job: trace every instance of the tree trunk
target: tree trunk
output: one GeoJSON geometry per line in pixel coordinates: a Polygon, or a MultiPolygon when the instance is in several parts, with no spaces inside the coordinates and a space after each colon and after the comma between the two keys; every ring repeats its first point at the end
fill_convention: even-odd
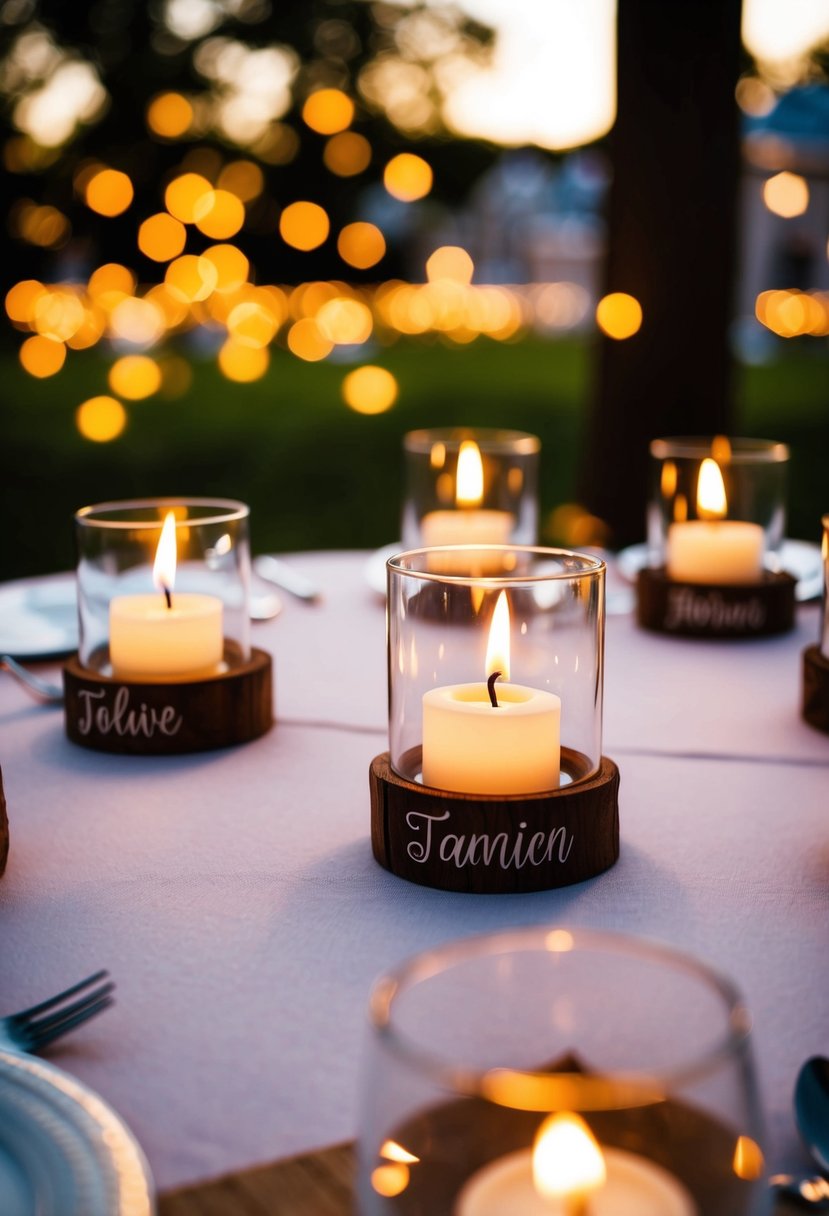
{"type": "Polygon", "coordinates": [[[739,164],[739,116],[734,94],[740,59],[740,0],[618,0],[618,116],[611,138],[613,174],[609,208],[609,242],[604,291],[630,293],[644,310],[641,329],[625,341],[601,337],[580,498],[590,510],[608,523],[616,546],[640,539],[644,532],[649,440],[660,435],[727,433],[731,411],[728,336],[736,260],[736,210],[739,164]]]}

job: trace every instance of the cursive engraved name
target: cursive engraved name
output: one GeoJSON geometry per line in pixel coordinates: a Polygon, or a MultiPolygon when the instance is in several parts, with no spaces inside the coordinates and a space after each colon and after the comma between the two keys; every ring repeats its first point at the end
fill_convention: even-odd
{"type": "Polygon", "coordinates": [[[481,864],[487,867],[496,865],[503,870],[521,870],[525,865],[538,866],[554,861],[563,864],[567,863],[575,837],[562,826],[546,832],[535,832],[530,837],[525,836],[527,822],[520,822],[518,831],[513,838],[505,831],[493,834],[465,834],[445,833],[437,841],[437,834],[433,832],[433,824],[445,822],[450,816],[449,810],[439,814],[415,811],[409,811],[406,816],[406,825],[420,836],[407,844],[407,853],[411,860],[424,864],[435,851],[442,862],[452,863],[458,869],[481,864]]]}
{"type": "Polygon", "coordinates": [[[668,609],[664,624],[666,631],[688,627],[696,629],[732,630],[736,632],[761,629],[766,624],[766,607],[758,597],[754,596],[730,602],[726,601],[720,592],[715,590],[696,591],[686,586],[670,588],[668,594],[668,609]]]}
{"type": "Polygon", "coordinates": [[[172,705],[163,706],[159,709],[142,702],[138,708],[130,706],[130,693],[128,687],[120,686],[113,700],[111,708],[106,704],[107,690],[82,689],[77,692],[82,707],[77,726],[80,735],[89,735],[93,728],[101,735],[140,736],[150,739],[156,734],[174,737],[184,721],[172,705]]]}

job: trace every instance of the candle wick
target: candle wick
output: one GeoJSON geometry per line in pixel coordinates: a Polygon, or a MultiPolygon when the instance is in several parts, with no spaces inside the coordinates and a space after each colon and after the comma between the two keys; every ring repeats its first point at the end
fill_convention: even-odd
{"type": "Polygon", "coordinates": [[[162,587],[164,594],[167,608],[171,610],[172,608],[172,603],[171,590],[166,586],[162,587]]]}
{"type": "Polygon", "coordinates": [[[503,674],[499,671],[492,673],[487,680],[487,687],[492,707],[497,709],[499,706],[495,691],[495,681],[503,674]]]}

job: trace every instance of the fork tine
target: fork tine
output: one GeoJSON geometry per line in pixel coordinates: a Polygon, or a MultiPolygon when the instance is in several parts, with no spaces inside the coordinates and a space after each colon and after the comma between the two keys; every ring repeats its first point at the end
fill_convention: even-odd
{"type": "Polygon", "coordinates": [[[32,1028],[31,1043],[30,1050],[38,1051],[54,1040],[62,1036],[115,1003],[112,995],[107,995],[82,1009],[73,1016],[53,1025],[44,1032],[40,1032],[36,1028],[32,1028]]]}
{"type": "Polygon", "coordinates": [[[74,1003],[60,1008],[44,1017],[29,1020],[25,1028],[35,1034],[47,1031],[83,1010],[114,991],[116,985],[110,981],[85,995],[74,1003]]]}
{"type": "Polygon", "coordinates": [[[93,974],[71,987],[41,1003],[20,1011],[12,1016],[15,1021],[24,1021],[50,1009],[69,997],[74,995],[90,985],[108,977],[109,973],[106,969],[93,974]]]}

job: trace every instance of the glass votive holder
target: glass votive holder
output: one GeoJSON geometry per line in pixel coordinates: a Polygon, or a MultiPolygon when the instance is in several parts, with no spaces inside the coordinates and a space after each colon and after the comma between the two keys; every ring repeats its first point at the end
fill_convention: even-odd
{"type": "Polygon", "coordinates": [[[822,540],[823,595],[818,644],[807,647],[803,652],[802,685],[802,716],[809,724],[829,734],[829,513],[822,518],[823,535],[822,540]]]}
{"type": "MultiPolygon", "coordinates": [[[[495,429],[441,428],[409,432],[404,438],[406,489],[402,517],[402,544],[405,549],[446,546],[537,543],[538,505],[537,497],[539,438],[523,432],[495,429]]],[[[446,555],[436,558],[437,568],[449,573],[446,555]]],[[[473,573],[464,565],[457,573],[473,573]]]]}
{"type": "Polygon", "coordinates": [[[624,1216],[756,1216],[767,1211],[767,1189],[747,1013],[733,985],[694,960],[670,949],[618,935],[555,927],[531,927],[446,944],[416,957],[376,982],[370,1001],[370,1038],[362,1081],[357,1194],[360,1216],[514,1216],[624,1216]]]}
{"type": "Polygon", "coordinates": [[[385,867],[413,881],[452,890],[501,891],[537,890],[584,880],[610,867],[618,856],[618,769],[601,751],[604,629],[604,562],[594,557],[562,550],[523,546],[468,546],[462,549],[421,549],[396,555],[387,562],[388,595],[389,751],[372,763],[372,833],[375,855],[385,867]],[[489,573],[479,577],[435,573],[436,554],[457,570],[462,560],[489,573]]]}
{"type": "Polygon", "coordinates": [[[780,568],[780,552],[785,535],[785,486],[789,454],[787,445],[771,441],[717,436],[661,438],[650,443],[650,488],[647,523],[648,561],[638,580],[638,612],[640,625],[660,631],[705,636],[755,636],[786,631],[794,624],[794,578],[780,568]]]}
{"type": "Polygon", "coordinates": [[[261,733],[272,723],[270,657],[250,646],[250,561],[247,505],[233,500],[183,499],[136,500],[104,503],[80,509],[75,516],[80,653],[65,666],[67,725],[69,736],[84,745],[122,751],[188,751],[242,741],[261,733]],[[232,701],[241,697],[235,724],[232,701]]]}

